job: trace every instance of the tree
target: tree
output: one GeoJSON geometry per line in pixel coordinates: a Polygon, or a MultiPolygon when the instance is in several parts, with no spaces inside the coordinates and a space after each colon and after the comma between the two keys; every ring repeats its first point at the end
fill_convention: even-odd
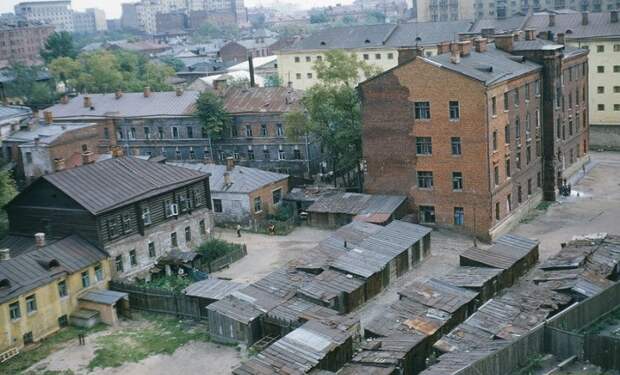
{"type": "Polygon", "coordinates": [[[197,116],[201,121],[203,128],[211,138],[219,138],[222,134],[229,126],[231,121],[230,116],[226,111],[222,99],[217,95],[215,93],[206,91],[200,95],[197,101],[197,116]]]}
{"type": "Polygon", "coordinates": [[[166,65],[172,68],[177,72],[178,72],[185,69],[185,63],[181,60],[172,56],[166,56],[161,58],[160,57],[160,61],[166,65]]]}
{"type": "Polygon", "coordinates": [[[279,87],[282,85],[282,81],[279,75],[276,73],[277,74],[273,74],[266,77],[265,82],[265,86],[268,87],[279,87]]]}
{"type": "Polygon", "coordinates": [[[65,31],[52,33],[45,43],[44,47],[41,51],[41,55],[47,64],[56,58],[65,57],[75,58],[78,55],[74,45],[72,35],[65,31]]]}
{"type": "MultiPolygon", "coordinates": [[[[17,193],[16,185],[14,180],[11,175],[7,172],[0,172],[0,207],[4,207],[7,203],[13,199],[17,193]]],[[[0,239],[6,236],[8,232],[8,218],[5,210],[1,208],[0,213],[0,239]]]]}
{"type": "Polygon", "coordinates": [[[39,77],[44,73],[39,67],[30,67],[20,64],[13,64],[9,69],[9,74],[13,79],[6,84],[6,92],[8,97],[18,97],[22,99],[26,105],[39,109],[48,106],[53,103],[56,95],[54,86],[52,82],[47,82],[39,81],[39,77]]]}
{"type": "Polygon", "coordinates": [[[360,100],[355,86],[359,80],[361,74],[365,78],[369,78],[380,70],[357,59],[356,55],[350,55],[338,50],[326,52],[324,60],[315,62],[314,69],[320,82],[307,90],[302,100],[307,113],[295,112],[288,114],[285,119],[287,136],[294,140],[306,135],[311,135],[317,138],[326,149],[331,158],[332,170],[335,178],[338,171],[348,171],[355,168],[359,169],[359,162],[361,158],[361,117],[360,100]]]}

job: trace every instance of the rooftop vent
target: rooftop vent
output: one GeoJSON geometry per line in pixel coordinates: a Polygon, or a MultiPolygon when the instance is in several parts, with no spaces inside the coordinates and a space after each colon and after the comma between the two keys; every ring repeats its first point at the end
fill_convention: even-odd
{"type": "Polygon", "coordinates": [[[370,42],[369,38],[368,40],[367,38],[365,41],[366,44],[369,44],[370,42]]]}

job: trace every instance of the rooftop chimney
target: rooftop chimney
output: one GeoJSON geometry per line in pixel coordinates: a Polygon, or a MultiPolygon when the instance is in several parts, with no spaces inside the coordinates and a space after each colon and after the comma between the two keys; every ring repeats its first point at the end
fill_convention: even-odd
{"type": "Polygon", "coordinates": [[[0,261],[5,261],[10,260],[10,249],[6,248],[2,248],[1,250],[0,248],[0,261]]]}
{"type": "Polygon", "coordinates": [[[457,43],[453,43],[450,47],[451,52],[450,61],[454,64],[459,64],[460,62],[460,52],[459,47],[457,43]]]}
{"type": "Polygon", "coordinates": [[[115,97],[117,100],[122,98],[123,94],[122,90],[118,89],[115,93],[115,97]]]}
{"type": "Polygon", "coordinates": [[[226,170],[229,172],[233,170],[235,165],[235,162],[233,157],[227,157],[226,160],[226,170]]]}
{"type": "Polygon", "coordinates": [[[61,171],[65,169],[65,159],[63,158],[56,158],[58,159],[54,159],[55,170],[56,172],[61,171]]]}
{"type": "Polygon", "coordinates": [[[121,157],[125,154],[124,153],[123,150],[121,146],[113,146],[111,150],[112,157],[116,158],[121,157]]]}
{"type": "Polygon", "coordinates": [[[535,36],[536,30],[537,29],[529,28],[525,30],[525,40],[530,41],[535,40],[536,38],[535,36]]]}
{"type": "Polygon", "coordinates": [[[147,87],[144,87],[144,97],[146,98],[150,97],[151,93],[151,88],[149,86],[145,86],[147,87]]]}
{"type": "Polygon", "coordinates": [[[555,25],[555,14],[549,14],[549,19],[548,26],[550,27],[554,27],[555,25]]]}
{"type": "Polygon", "coordinates": [[[44,111],[44,117],[45,123],[49,125],[53,123],[53,113],[50,111],[44,111]]]}
{"type": "Polygon", "coordinates": [[[85,165],[89,164],[94,163],[95,159],[95,154],[91,151],[86,151],[82,153],[82,164],[85,165]]]}
{"type": "Polygon", "coordinates": [[[483,53],[487,51],[487,46],[488,40],[485,38],[477,38],[473,40],[475,51],[479,53],[483,53]]]}
{"type": "Polygon", "coordinates": [[[618,23],[618,10],[614,10],[610,11],[610,22],[613,23],[618,23]]]}
{"type": "Polygon", "coordinates": [[[414,48],[400,48],[402,49],[398,49],[398,63],[399,65],[403,64],[412,60],[416,57],[418,51],[414,48]]]}
{"type": "Polygon", "coordinates": [[[61,99],[61,104],[64,104],[65,105],[69,103],[69,97],[67,95],[63,95],[61,99]]]}
{"type": "Polygon", "coordinates": [[[224,175],[224,182],[225,186],[228,186],[232,184],[229,172],[225,172],[224,175]]]}
{"type": "Polygon", "coordinates": [[[39,232],[34,235],[35,237],[35,242],[37,247],[40,248],[46,246],[46,242],[45,233],[39,232]]]}
{"type": "Polygon", "coordinates": [[[254,69],[253,58],[251,54],[249,54],[248,57],[249,70],[250,80],[250,87],[255,87],[256,83],[255,82],[255,73],[254,69]]]}
{"type": "Polygon", "coordinates": [[[446,41],[444,42],[440,42],[437,46],[437,53],[438,55],[443,54],[450,52],[450,42],[446,41]]]}
{"type": "Polygon", "coordinates": [[[467,41],[461,41],[457,43],[459,52],[461,56],[466,56],[470,55],[471,50],[471,46],[472,44],[470,40],[465,40],[467,41]]]}
{"type": "Polygon", "coordinates": [[[179,97],[183,95],[183,89],[179,87],[180,88],[176,88],[176,96],[179,97]]]}
{"type": "Polygon", "coordinates": [[[565,34],[563,33],[557,33],[556,37],[557,39],[557,43],[563,45],[565,45],[565,34]]]}
{"type": "Polygon", "coordinates": [[[582,25],[588,25],[589,20],[588,19],[588,12],[583,12],[581,13],[582,15],[582,25]]]}
{"type": "Polygon", "coordinates": [[[487,38],[493,36],[495,33],[495,28],[482,28],[481,32],[481,36],[487,38]]]}
{"type": "Polygon", "coordinates": [[[505,34],[501,35],[496,35],[494,38],[496,47],[507,52],[511,52],[513,48],[513,44],[514,40],[512,34],[505,34]]]}
{"type": "Polygon", "coordinates": [[[92,107],[92,101],[90,96],[84,96],[84,100],[83,105],[85,108],[89,108],[92,107]]]}

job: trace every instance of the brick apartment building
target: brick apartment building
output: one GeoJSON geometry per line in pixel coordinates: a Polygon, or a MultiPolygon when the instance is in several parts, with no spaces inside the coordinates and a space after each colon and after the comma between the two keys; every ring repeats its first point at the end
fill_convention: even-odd
{"type": "Polygon", "coordinates": [[[14,20],[16,21],[0,21],[0,68],[7,67],[12,62],[16,61],[30,65],[41,61],[40,55],[40,51],[47,39],[54,31],[54,26],[47,24],[14,20]]]}
{"type": "Polygon", "coordinates": [[[437,56],[422,57],[411,51],[409,59],[401,52],[399,66],[361,84],[364,158],[367,164],[365,190],[371,193],[394,193],[407,194],[420,222],[460,226],[482,238],[493,238],[506,230],[542,199],[554,200],[558,185],[577,170],[587,158],[588,143],[587,70],[587,51],[535,38],[533,32],[528,32],[524,39],[512,34],[496,36],[494,45],[485,39],[439,44],[437,56]]]}

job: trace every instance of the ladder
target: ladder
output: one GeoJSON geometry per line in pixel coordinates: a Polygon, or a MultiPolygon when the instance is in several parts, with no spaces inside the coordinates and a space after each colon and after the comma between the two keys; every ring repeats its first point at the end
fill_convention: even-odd
{"type": "Polygon", "coordinates": [[[2,353],[0,353],[0,363],[6,362],[6,361],[15,356],[18,354],[19,354],[19,350],[15,347],[13,347],[2,353]]]}

